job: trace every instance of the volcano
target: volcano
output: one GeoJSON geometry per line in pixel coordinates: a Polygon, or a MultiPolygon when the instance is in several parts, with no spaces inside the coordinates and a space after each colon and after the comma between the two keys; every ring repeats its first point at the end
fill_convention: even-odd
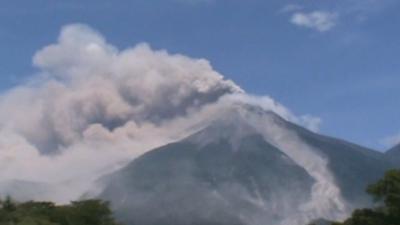
{"type": "Polygon", "coordinates": [[[254,105],[238,104],[223,110],[208,124],[184,139],[152,150],[137,158],[120,170],[102,179],[106,186],[100,197],[111,202],[118,218],[129,225],[173,225],[206,225],[210,224],[251,225],[271,224],[290,225],[304,224],[317,219],[335,220],[345,218],[354,207],[365,206],[371,202],[365,191],[366,186],[380,178],[386,170],[394,166],[389,163],[384,154],[344,141],[315,133],[284,119],[275,113],[254,105]]]}

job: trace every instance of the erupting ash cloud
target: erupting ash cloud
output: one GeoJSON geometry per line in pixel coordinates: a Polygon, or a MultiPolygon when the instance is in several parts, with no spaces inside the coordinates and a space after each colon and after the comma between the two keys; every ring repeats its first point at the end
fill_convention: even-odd
{"type": "Polygon", "coordinates": [[[88,188],[87,183],[112,170],[123,162],[127,161],[149,149],[174,140],[180,136],[177,134],[186,123],[178,122],[207,104],[215,102],[224,94],[244,92],[231,81],[223,79],[222,75],[213,70],[208,61],[201,59],[194,59],[181,55],[171,55],[164,51],[153,50],[146,44],[140,44],[135,47],[121,51],[108,44],[100,34],[85,25],[70,25],[63,28],[57,42],[44,48],[36,53],[33,60],[40,73],[27,84],[16,87],[0,97],[0,163],[1,167],[0,180],[15,179],[44,182],[65,187],[72,191],[71,195],[63,194],[64,198],[56,200],[66,201],[77,197],[88,188]]]}
{"type": "MultiPolygon", "coordinates": [[[[114,171],[139,155],[153,148],[189,135],[199,129],[223,107],[237,101],[260,105],[265,109],[273,111],[287,120],[307,126],[315,130],[320,121],[309,116],[297,117],[284,107],[268,97],[251,97],[232,81],[226,79],[212,68],[209,62],[203,59],[194,59],[181,55],[172,55],[163,50],[153,50],[146,44],[140,44],[132,48],[121,50],[107,43],[101,35],[86,25],[74,24],[63,28],[57,42],[42,49],[35,54],[33,62],[40,72],[29,82],[11,89],[0,97],[0,195],[5,193],[19,195],[2,183],[24,181],[46,186],[44,192],[37,191],[29,198],[44,200],[52,200],[62,203],[79,198],[83,194],[96,188],[95,181],[104,175],[114,171]]],[[[287,150],[287,154],[297,163],[305,168],[316,180],[315,195],[309,204],[305,206],[309,212],[319,207],[322,212],[314,212],[324,217],[329,207],[341,207],[340,194],[326,166],[326,161],[311,150],[300,140],[279,127],[269,126],[268,130],[262,130],[269,142],[287,150]],[[327,203],[315,204],[319,198],[327,198],[327,203]]]]}

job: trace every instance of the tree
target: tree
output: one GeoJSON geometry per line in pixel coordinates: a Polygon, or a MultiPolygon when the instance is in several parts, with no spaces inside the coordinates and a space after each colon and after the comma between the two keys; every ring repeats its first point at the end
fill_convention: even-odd
{"type": "Polygon", "coordinates": [[[7,196],[4,202],[2,202],[2,209],[6,211],[11,211],[9,212],[16,210],[16,205],[13,201],[10,196],[7,196]]]}
{"type": "Polygon", "coordinates": [[[400,170],[391,170],[386,173],[384,177],[376,183],[371,185],[367,188],[367,192],[374,197],[375,201],[379,203],[378,207],[371,209],[359,209],[354,211],[351,217],[342,223],[334,223],[333,225],[400,225],[400,170]]]}
{"type": "Polygon", "coordinates": [[[400,220],[400,170],[390,170],[385,174],[384,178],[379,181],[375,184],[369,186],[367,190],[371,195],[375,197],[375,200],[384,202],[384,206],[382,209],[385,213],[389,215],[394,216],[400,220]]]}
{"type": "Polygon", "coordinates": [[[64,221],[66,220],[69,222],[65,224],[82,225],[93,225],[91,224],[100,225],[113,225],[117,223],[115,223],[108,203],[100,200],[87,200],[81,201],[74,202],[69,206],[62,208],[60,208],[63,213],[64,211],[64,221]]]}

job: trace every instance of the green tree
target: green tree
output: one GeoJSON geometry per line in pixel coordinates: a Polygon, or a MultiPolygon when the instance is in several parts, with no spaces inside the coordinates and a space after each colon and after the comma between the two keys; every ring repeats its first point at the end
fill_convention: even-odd
{"type": "Polygon", "coordinates": [[[16,205],[13,201],[10,196],[7,196],[4,202],[2,202],[2,208],[3,210],[11,212],[12,211],[16,210],[16,205]]]}
{"type": "Polygon", "coordinates": [[[400,170],[390,170],[385,174],[384,178],[379,181],[375,184],[369,186],[367,190],[372,196],[374,196],[377,201],[383,201],[384,205],[382,209],[386,214],[393,216],[397,218],[400,225],[400,170]]]}
{"type": "Polygon", "coordinates": [[[335,223],[332,225],[400,225],[400,170],[391,170],[386,173],[384,177],[376,183],[371,185],[367,188],[367,192],[374,197],[379,205],[378,207],[371,209],[359,209],[354,211],[351,217],[342,223],[335,223]]]}

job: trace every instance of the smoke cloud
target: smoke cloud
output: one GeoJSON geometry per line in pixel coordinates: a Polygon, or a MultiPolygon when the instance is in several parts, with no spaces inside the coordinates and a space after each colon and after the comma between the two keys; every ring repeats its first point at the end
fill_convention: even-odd
{"type": "MultiPolygon", "coordinates": [[[[289,121],[317,130],[320,123],[320,119],[309,116],[296,117],[286,108],[269,97],[249,96],[237,85],[214,70],[206,59],[195,59],[179,54],[172,55],[164,50],[155,50],[145,43],[121,51],[105,41],[104,37],[89,27],[81,24],[76,24],[63,27],[56,43],[46,46],[35,54],[33,62],[40,72],[28,82],[12,89],[0,96],[0,195],[9,194],[18,196],[18,183],[31,182],[36,189],[29,198],[41,200],[50,200],[62,203],[79,198],[86,193],[101,188],[95,183],[99,178],[120,168],[133,159],[151,149],[187,136],[202,128],[224,108],[236,102],[243,102],[261,106],[266,110],[272,111],[289,121]]],[[[311,150],[300,140],[278,127],[271,126],[268,130],[261,128],[269,142],[288,150],[287,155],[293,158],[295,162],[304,167],[317,180],[316,193],[306,211],[326,216],[329,207],[341,207],[340,194],[326,166],[327,162],[311,150]],[[326,203],[316,204],[316,199],[327,197],[326,203]],[[318,206],[322,212],[313,212],[318,206]],[[302,154],[299,149],[307,149],[302,154]]],[[[263,126],[267,126],[271,121],[266,120],[263,126]]]]}
{"type": "Polygon", "coordinates": [[[0,98],[0,157],[1,167],[0,176],[2,180],[18,178],[24,180],[66,184],[79,187],[78,195],[86,188],[80,181],[92,180],[106,172],[110,172],[120,161],[129,160],[149,149],[174,140],[181,129],[170,125],[174,120],[179,127],[178,118],[183,118],[207,104],[215,102],[223,95],[243,92],[239,87],[212,69],[210,63],[203,59],[194,59],[181,55],[171,55],[162,50],[153,50],[146,44],[140,44],[133,48],[120,51],[115,47],[107,43],[103,37],[88,26],[77,24],[63,27],[57,42],[42,49],[35,54],[33,63],[41,72],[28,83],[14,88],[0,98]]]}

